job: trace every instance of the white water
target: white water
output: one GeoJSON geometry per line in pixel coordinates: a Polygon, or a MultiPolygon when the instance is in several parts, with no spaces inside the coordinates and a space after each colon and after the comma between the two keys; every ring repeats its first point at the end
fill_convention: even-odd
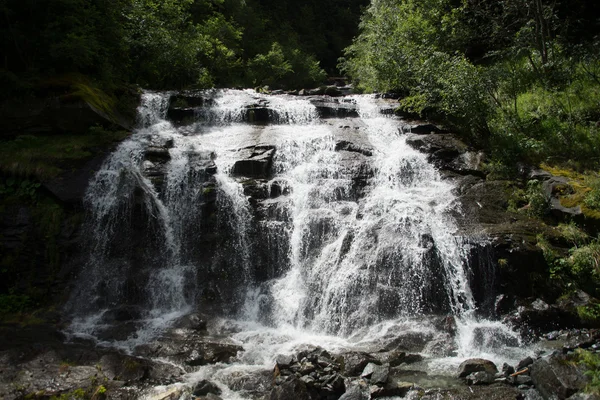
{"type": "MultiPolygon", "coordinates": [[[[261,95],[250,91],[227,90],[213,93],[212,106],[198,109],[196,125],[177,128],[165,120],[169,95],[145,93],[140,111],[140,128],[111,155],[90,185],[86,200],[92,223],[91,255],[79,286],[85,288],[74,296],[72,333],[97,337],[107,327],[102,318],[106,310],[124,300],[127,289],[123,276],[132,263],[117,255],[119,232],[128,229],[133,208],[141,208],[149,218],[148,230],[153,236],[143,242],[158,261],[148,272],[143,316],[133,335],[106,344],[131,349],[154,338],[174,320],[193,309],[206,272],[225,267],[207,262],[194,252],[202,216],[198,206],[206,190],[207,176],[203,166],[214,160],[219,216],[217,230],[231,233],[215,259],[224,260],[242,300],[236,318],[222,322],[238,326],[232,338],[246,349],[234,365],[205,366],[187,377],[189,383],[205,378],[218,382],[228,399],[244,398],[243,394],[230,392],[226,384],[233,375],[272,368],[277,354],[291,354],[306,345],[318,345],[333,351],[347,349],[381,349],[400,333],[411,331],[441,335],[424,315],[438,313],[453,315],[456,322],[455,357],[444,357],[431,353],[421,367],[432,373],[451,374],[462,360],[476,356],[513,364],[528,351],[520,350],[517,335],[498,322],[479,320],[474,316],[476,307],[467,280],[467,247],[449,213],[454,202],[451,183],[443,180],[425,156],[409,147],[398,130],[399,120],[381,115],[374,100],[366,95],[351,98],[357,103],[360,119],[347,128],[335,122],[319,121],[315,107],[305,100],[261,95]],[[272,217],[253,222],[253,210],[244,191],[245,179],[231,176],[241,148],[268,143],[276,147],[271,188],[276,184],[290,189],[273,203],[272,217]],[[146,176],[144,154],[146,147],[172,139],[164,182],[160,188],[146,176]],[[243,123],[247,105],[258,103],[269,107],[274,124],[259,127],[243,123]],[[261,265],[270,270],[267,282],[258,282],[253,268],[258,247],[266,248],[273,265],[261,265]],[[348,135],[373,154],[362,157],[336,150],[336,144],[348,135]],[[357,188],[353,178],[362,173],[366,186],[357,188]]],[[[222,333],[218,325],[213,333],[222,333]]]]}

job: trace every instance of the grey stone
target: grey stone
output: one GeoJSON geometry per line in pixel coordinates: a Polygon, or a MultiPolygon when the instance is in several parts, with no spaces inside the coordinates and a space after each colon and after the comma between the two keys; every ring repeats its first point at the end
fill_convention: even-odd
{"type": "Polygon", "coordinates": [[[583,367],[578,365],[570,360],[568,355],[556,352],[550,355],[540,358],[533,363],[530,368],[530,376],[537,389],[545,399],[549,399],[555,396],[560,399],[565,399],[582,389],[588,383],[588,378],[583,375],[583,367]]]}
{"type": "Polygon", "coordinates": [[[466,377],[472,373],[482,371],[486,372],[492,375],[496,374],[498,372],[495,364],[491,361],[483,359],[477,358],[466,360],[460,364],[458,371],[458,377],[462,378],[466,377]]]}

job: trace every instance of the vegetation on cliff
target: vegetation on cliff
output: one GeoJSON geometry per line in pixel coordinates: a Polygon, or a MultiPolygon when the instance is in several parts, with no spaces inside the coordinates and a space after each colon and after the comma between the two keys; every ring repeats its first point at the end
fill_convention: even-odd
{"type": "Polygon", "coordinates": [[[364,89],[370,91],[396,91],[403,95],[400,105],[403,109],[432,117],[443,118],[472,141],[488,149],[495,160],[509,166],[517,161],[525,161],[535,165],[541,162],[566,163],[578,168],[597,168],[600,161],[600,104],[600,55],[598,51],[600,6],[596,3],[576,1],[511,0],[500,2],[441,0],[378,0],[372,2],[361,20],[361,33],[347,50],[340,66],[364,89]]]}

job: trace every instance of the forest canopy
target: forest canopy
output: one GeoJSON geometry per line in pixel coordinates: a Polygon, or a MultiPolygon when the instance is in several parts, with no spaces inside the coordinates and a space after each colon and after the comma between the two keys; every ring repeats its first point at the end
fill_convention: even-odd
{"type": "Polygon", "coordinates": [[[439,119],[444,119],[480,146],[490,149],[495,159],[509,165],[520,159],[531,163],[571,161],[581,167],[596,167],[600,161],[600,54],[600,6],[599,2],[554,0],[373,0],[363,16],[360,25],[361,33],[347,49],[340,67],[365,91],[397,91],[402,97],[401,106],[404,110],[439,119]]]}
{"type": "Polygon", "coordinates": [[[58,75],[78,73],[102,82],[129,82],[151,88],[220,87],[246,86],[297,87],[316,85],[323,81],[327,73],[335,75],[337,58],[356,34],[361,5],[367,4],[365,0],[340,0],[327,2],[307,1],[300,5],[291,1],[216,0],[49,0],[41,2],[33,0],[5,0],[0,5],[3,62],[0,66],[0,81],[8,91],[4,95],[24,90],[30,85],[58,75]]]}

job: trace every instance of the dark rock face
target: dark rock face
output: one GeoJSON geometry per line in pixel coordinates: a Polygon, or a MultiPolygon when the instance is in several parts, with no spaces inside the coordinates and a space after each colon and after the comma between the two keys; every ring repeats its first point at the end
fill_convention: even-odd
{"type": "Polygon", "coordinates": [[[570,360],[569,356],[556,352],[534,362],[531,366],[531,378],[537,389],[545,399],[557,398],[562,399],[566,399],[580,390],[587,384],[588,378],[583,375],[582,367],[578,366],[570,360]]]}
{"type": "Polygon", "coordinates": [[[267,178],[270,176],[273,157],[275,152],[275,147],[266,145],[268,146],[254,146],[250,148],[243,149],[239,151],[240,160],[235,163],[232,171],[234,175],[241,176],[259,178],[267,178]]]}

